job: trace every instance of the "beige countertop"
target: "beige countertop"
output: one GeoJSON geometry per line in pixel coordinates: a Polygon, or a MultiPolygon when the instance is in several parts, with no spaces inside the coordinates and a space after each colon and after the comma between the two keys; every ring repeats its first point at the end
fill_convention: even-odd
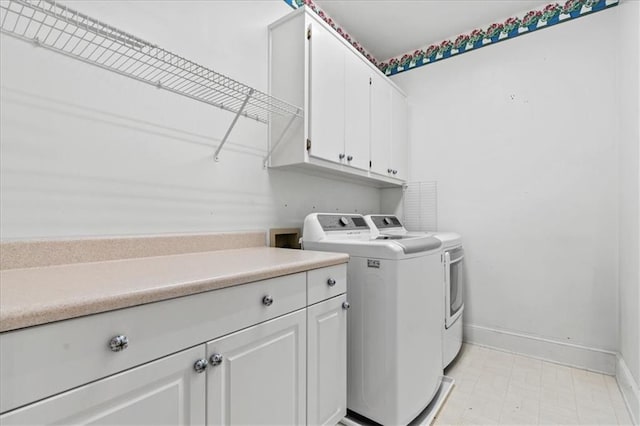
{"type": "Polygon", "coordinates": [[[282,249],[265,247],[246,248],[87,263],[81,263],[0,271],[0,332],[6,331],[163,300],[309,270],[348,262],[348,255],[344,254],[282,249]]]}

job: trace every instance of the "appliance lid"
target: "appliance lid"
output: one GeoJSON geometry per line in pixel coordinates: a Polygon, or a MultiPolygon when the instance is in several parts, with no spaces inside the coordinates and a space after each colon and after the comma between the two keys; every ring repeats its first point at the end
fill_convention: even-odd
{"type": "Polygon", "coordinates": [[[437,232],[433,233],[434,237],[439,239],[443,243],[443,247],[446,248],[462,245],[462,239],[461,235],[453,232],[437,232]]]}
{"type": "Polygon", "coordinates": [[[440,248],[442,244],[442,242],[436,238],[430,237],[417,237],[412,238],[404,238],[400,240],[393,240],[394,243],[400,246],[403,250],[405,254],[411,254],[421,252],[428,251],[440,248]]]}

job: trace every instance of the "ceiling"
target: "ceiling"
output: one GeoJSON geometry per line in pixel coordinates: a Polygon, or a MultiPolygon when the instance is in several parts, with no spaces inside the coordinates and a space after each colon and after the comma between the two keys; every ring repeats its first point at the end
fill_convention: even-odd
{"type": "Polygon", "coordinates": [[[401,54],[460,34],[467,33],[476,28],[485,28],[494,22],[502,22],[509,17],[533,9],[540,9],[551,1],[537,0],[314,0],[315,3],[378,60],[385,60],[401,54]]]}

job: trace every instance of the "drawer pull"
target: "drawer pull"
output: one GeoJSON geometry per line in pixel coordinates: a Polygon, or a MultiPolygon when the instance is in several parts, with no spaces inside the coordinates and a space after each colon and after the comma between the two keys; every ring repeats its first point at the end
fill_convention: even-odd
{"type": "Polygon", "coordinates": [[[274,300],[272,296],[268,295],[267,295],[263,297],[262,302],[265,306],[270,306],[273,304],[274,300]]]}
{"type": "Polygon", "coordinates": [[[119,352],[127,348],[128,346],[128,338],[123,335],[119,335],[114,337],[110,340],[109,346],[112,352],[119,352]]]}
{"type": "Polygon", "coordinates": [[[197,373],[201,373],[205,371],[206,370],[208,365],[208,361],[205,359],[199,359],[199,360],[195,362],[193,367],[194,369],[197,373]]]}
{"type": "Polygon", "coordinates": [[[210,362],[211,366],[217,366],[221,364],[223,360],[223,356],[217,352],[210,357],[210,362]]]}
{"type": "Polygon", "coordinates": [[[336,280],[332,278],[329,278],[327,281],[328,286],[332,287],[335,286],[336,282],[336,280]]]}
{"type": "Polygon", "coordinates": [[[345,311],[346,310],[350,309],[350,305],[349,302],[345,301],[346,302],[343,302],[342,307],[345,311]]]}

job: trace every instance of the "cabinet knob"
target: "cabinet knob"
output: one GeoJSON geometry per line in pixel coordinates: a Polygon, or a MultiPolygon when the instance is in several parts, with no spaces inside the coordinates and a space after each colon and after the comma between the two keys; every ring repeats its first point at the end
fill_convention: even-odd
{"type": "Polygon", "coordinates": [[[195,362],[193,367],[194,369],[197,373],[201,373],[205,371],[206,370],[208,365],[208,361],[205,359],[200,359],[195,362]]]}
{"type": "Polygon", "coordinates": [[[346,310],[350,309],[350,305],[349,302],[345,301],[346,302],[343,302],[342,307],[345,311],[346,310]]]}
{"type": "Polygon", "coordinates": [[[274,300],[272,296],[268,295],[267,295],[263,297],[262,302],[265,306],[270,306],[273,304],[274,300]]]}
{"type": "Polygon", "coordinates": [[[221,354],[217,353],[215,353],[209,358],[211,366],[217,366],[221,364],[223,360],[223,356],[221,354]]]}
{"type": "Polygon", "coordinates": [[[391,174],[393,171],[393,169],[389,168],[388,168],[387,172],[391,174]]]}
{"type": "Polygon", "coordinates": [[[112,338],[109,343],[109,346],[112,352],[119,352],[127,348],[129,343],[127,337],[123,335],[119,335],[112,338]]]}
{"type": "Polygon", "coordinates": [[[332,287],[335,286],[336,282],[336,280],[332,278],[329,278],[327,281],[328,286],[332,287]]]}
{"type": "Polygon", "coordinates": [[[351,161],[353,160],[353,156],[349,155],[348,157],[347,155],[347,161],[351,161]]]}
{"type": "Polygon", "coordinates": [[[345,154],[344,153],[340,153],[339,155],[339,159],[341,159],[341,160],[345,158],[345,154]]]}
{"type": "Polygon", "coordinates": [[[393,170],[393,175],[396,175],[398,171],[397,170],[393,170]]]}

